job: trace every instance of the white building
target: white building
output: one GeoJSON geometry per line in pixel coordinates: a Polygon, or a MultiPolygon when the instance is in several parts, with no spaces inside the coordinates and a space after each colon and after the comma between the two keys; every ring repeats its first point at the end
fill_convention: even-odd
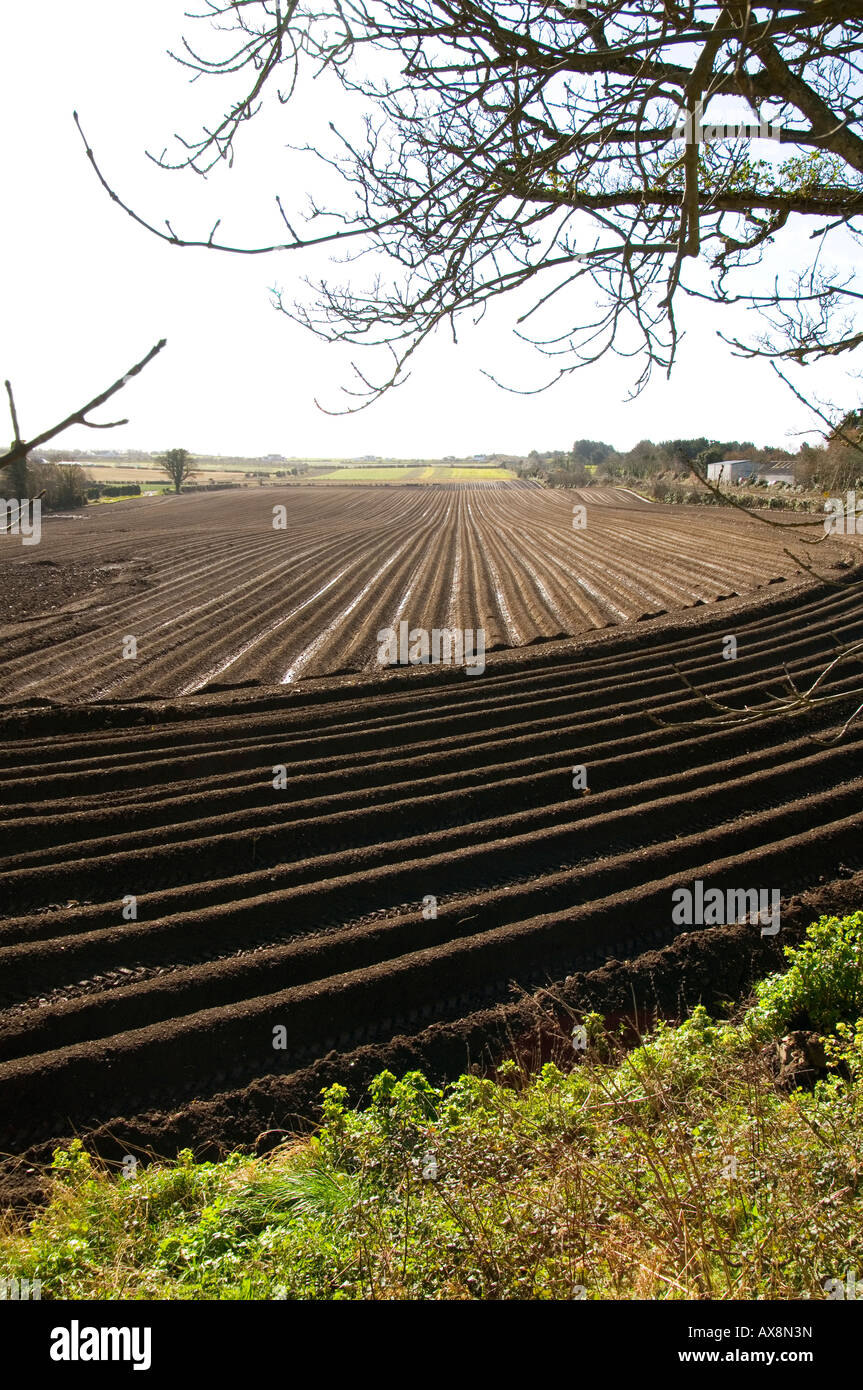
{"type": "Polygon", "coordinates": [[[793,465],[785,462],[777,462],[768,464],[759,470],[758,476],[760,480],[764,480],[770,485],[777,483],[784,483],[792,485],[794,481],[793,465]]]}
{"type": "Polygon", "coordinates": [[[707,480],[717,485],[733,483],[754,477],[759,481],[764,481],[769,485],[780,483],[794,484],[793,464],[782,462],[759,465],[748,460],[725,460],[721,462],[708,464],[707,469],[707,480]]]}
{"type": "Polygon", "coordinates": [[[707,465],[707,481],[718,485],[737,482],[743,479],[747,479],[757,472],[757,465],[749,460],[725,460],[717,463],[711,463],[707,465]]]}

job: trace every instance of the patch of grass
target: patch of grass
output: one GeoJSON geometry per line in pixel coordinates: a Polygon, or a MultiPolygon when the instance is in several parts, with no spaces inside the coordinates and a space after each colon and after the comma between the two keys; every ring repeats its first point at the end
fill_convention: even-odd
{"type": "Polygon", "coordinates": [[[88,506],[103,505],[132,500],[140,500],[149,493],[162,495],[168,491],[173,491],[173,489],[155,487],[139,493],[129,493],[116,496],[93,498],[88,499],[88,506]]]}
{"type": "Polygon", "coordinates": [[[863,1267],[863,992],[860,967],[863,913],[816,922],[801,947],[787,949],[788,969],[760,983],[754,1003],[733,1020],[715,1021],[700,1007],[678,1026],[662,1024],[633,1048],[608,1033],[596,1014],[583,1019],[588,1047],[580,1052],[563,1036],[559,1058],[533,1075],[511,1060],[492,1079],[468,1075],[436,1088],[419,1072],[375,1078],[364,1110],[351,1107],[341,1085],[324,1091],[322,1124],[313,1139],[288,1143],[262,1159],[236,1153],[219,1163],[196,1163],[191,1152],[120,1178],[89,1156],[77,1140],[55,1154],[52,1202],[28,1225],[8,1218],[0,1239],[0,1275],[42,1280],[43,1298],[300,1299],[785,1299],[824,1296],[825,1281],[863,1267]],[[781,1090],[776,1085],[776,1038],[803,1018],[822,1030],[829,1064],[812,1090],[781,1090]]]}
{"type": "Polygon", "coordinates": [[[447,465],[384,465],[377,467],[338,467],[327,472],[316,475],[316,481],[355,482],[386,482],[390,483],[464,481],[511,481],[516,479],[515,473],[503,467],[472,468],[447,465]]]}

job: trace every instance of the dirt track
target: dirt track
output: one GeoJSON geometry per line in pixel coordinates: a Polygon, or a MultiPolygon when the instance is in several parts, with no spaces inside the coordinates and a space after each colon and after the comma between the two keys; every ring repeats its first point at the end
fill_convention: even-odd
{"type": "MultiPolygon", "coordinates": [[[[140,1144],[247,1142],[307,1111],[322,1080],[365,1076],[370,1068],[408,1056],[461,1066],[481,1032],[476,1011],[509,1000],[511,981],[532,988],[672,940],[671,890],[699,878],[718,887],[779,887],[785,906],[801,894],[834,896],[863,866],[863,727],[854,726],[839,745],[813,736],[853,710],[862,667],[840,673],[849,697],[838,707],[722,729],[654,726],[651,713],[675,722],[706,714],[671,668],[675,662],[706,692],[751,703],[787,669],[805,685],[843,643],[863,637],[859,589],[794,586],[764,596],[492,658],[481,680],[454,669],[417,669],[268,690],[121,705],[11,708],[2,713],[0,991],[0,1149],[9,1152],[103,1124],[102,1147],[121,1154],[140,1144]],[[739,641],[737,661],[722,660],[722,636],[732,630],[739,641]],[[571,769],[587,765],[590,792],[573,792],[571,769]],[[137,897],[137,920],[122,920],[124,896],[137,897]],[[273,767],[287,766],[287,788],[273,789],[273,767]],[[274,1051],[273,1028],[282,1025],[288,1047],[274,1051]],[[427,894],[438,900],[435,919],[421,914],[427,894]],[[392,1042],[400,1031],[427,1042],[392,1042]]],[[[749,959],[778,959],[781,945],[746,927],[730,929],[738,946],[713,953],[710,980],[691,968],[685,994],[734,992],[749,959]]],[[[607,523],[624,531],[634,522],[621,514],[607,523]]],[[[639,1003],[651,993],[642,971],[639,1003]]],[[[811,913],[797,906],[796,927],[811,913]]]]}
{"type": "Polygon", "coordinates": [[[44,516],[41,544],[26,548],[17,536],[0,537],[0,640],[3,652],[0,700],[115,700],[141,696],[190,694],[209,686],[291,683],[310,676],[376,669],[379,630],[407,620],[413,627],[483,629],[488,650],[558,638],[757,590],[798,572],[778,533],[736,512],[650,505],[624,489],[597,488],[566,495],[529,484],[483,484],[415,488],[264,488],[236,493],[141,499],[90,509],[82,515],[44,516]],[[587,528],[574,531],[572,507],[587,505],[587,528]],[[287,507],[287,528],[273,529],[273,506],[287,507]],[[124,660],[122,643],[129,634],[137,640],[137,657],[124,660]]]}

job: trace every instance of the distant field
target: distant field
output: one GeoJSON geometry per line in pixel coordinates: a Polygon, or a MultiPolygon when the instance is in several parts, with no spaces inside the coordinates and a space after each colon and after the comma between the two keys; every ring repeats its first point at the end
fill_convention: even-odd
{"type": "MultiPolygon", "coordinates": [[[[514,481],[516,474],[505,466],[453,465],[430,462],[381,464],[372,466],[342,465],[332,460],[300,462],[308,471],[292,476],[290,470],[297,466],[296,462],[266,465],[253,461],[242,467],[205,459],[196,465],[191,482],[204,483],[213,481],[256,482],[249,474],[263,471],[270,483],[313,481],[357,483],[389,482],[514,481]]],[[[82,466],[96,482],[119,482],[136,481],[142,483],[165,482],[165,473],[151,464],[117,461],[106,463],[83,462],[82,466]]]]}
{"type": "Polygon", "coordinates": [[[156,692],[174,697],[196,692],[210,683],[293,684],[302,678],[379,669],[377,632],[405,618],[422,629],[483,629],[488,650],[568,636],[753,590],[795,572],[776,532],[763,537],[758,522],[731,509],[652,506],[622,489],[595,487],[567,494],[516,481],[497,485],[478,480],[409,487],[308,485],[138,498],[88,508],[76,517],[45,515],[38,554],[26,553],[15,536],[0,537],[1,640],[0,699],[122,699],[156,692]],[[123,633],[136,634],[139,652],[133,661],[122,655],[123,633]],[[587,528],[573,528],[573,503],[587,507],[587,528]],[[285,505],[285,528],[273,527],[275,504],[285,505]]]}
{"type": "MultiPolygon", "coordinates": [[[[151,484],[156,485],[164,485],[168,481],[164,471],[149,465],[134,463],[113,462],[108,464],[86,462],[81,465],[95,483],[138,482],[144,488],[151,484]]],[[[202,483],[212,481],[242,481],[245,476],[244,470],[233,470],[207,467],[196,470],[191,482],[202,483]]]]}
{"type": "Polygon", "coordinates": [[[358,482],[388,482],[392,483],[466,481],[470,482],[489,481],[515,481],[515,473],[504,467],[463,467],[448,465],[429,465],[407,466],[394,465],[375,467],[337,467],[327,473],[315,473],[315,481],[358,482]]]}

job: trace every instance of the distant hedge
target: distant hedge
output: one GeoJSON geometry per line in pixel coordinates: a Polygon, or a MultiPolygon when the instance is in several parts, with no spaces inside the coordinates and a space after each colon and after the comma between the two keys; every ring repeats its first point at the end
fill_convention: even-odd
{"type": "Polygon", "coordinates": [[[142,491],[140,483],[104,483],[93,485],[87,488],[87,498],[91,500],[104,496],[111,497],[134,496],[140,496],[142,491]]]}
{"type": "Polygon", "coordinates": [[[211,481],[204,483],[183,484],[181,489],[182,493],[233,489],[244,485],[233,481],[211,481]]]}

